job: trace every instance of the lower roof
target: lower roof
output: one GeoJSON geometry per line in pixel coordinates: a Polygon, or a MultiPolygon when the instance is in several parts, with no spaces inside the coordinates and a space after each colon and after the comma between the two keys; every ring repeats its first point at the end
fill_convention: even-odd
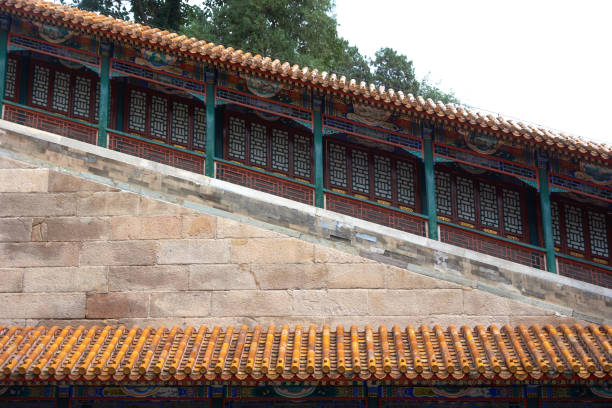
{"type": "Polygon", "coordinates": [[[153,381],[280,380],[413,380],[540,380],[544,381],[556,378],[610,379],[612,368],[612,329],[609,325],[568,326],[563,324],[557,327],[550,325],[487,327],[417,327],[381,326],[376,330],[367,325],[362,331],[356,327],[279,327],[191,327],[184,328],[104,326],[0,327],[0,379],[6,381],[153,381]]]}

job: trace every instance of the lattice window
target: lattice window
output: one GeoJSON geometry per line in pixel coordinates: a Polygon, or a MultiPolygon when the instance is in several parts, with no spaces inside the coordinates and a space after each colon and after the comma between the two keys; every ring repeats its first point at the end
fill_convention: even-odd
{"type": "Polygon", "coordinates": [[[193,140],[193,144],[194,148],[202,150],[206,150],[206,113],[206,109],[201,107],[196,106],[194,109],[194,123],[193,140]]]}
{"type": "Polygon", "coordinates": [[[34,67],[32,82],[32,91],[31,100],[32,104],[40,106],[47,107],[48,102],[48,98],[50,79],[50,69],[46,67],[36,64],[34,67]]]}
{"type": "Polygon", "coordinates": [[[8,58],[7,63],[6,73],[5,92],[5,98],[12,99],[16,97],[17,81],[17,69],[18,61],[13,58],[8,58]]]}
{"type": "Polygon", "coordinates": [[[602,213],[589,210],[588,213],[588,221],[590,245],[591,252],[593,255],[600,256],[605,258],[609,258],[608,235],[606,220],[606,215],[602,213]]]}
{"type": "Polygon", "coordinates": [[[583,224],[583,216],[581,208],[567,204],[565,206],[565,226],[567,247],[579,251],[585,251],[584,227],[583,224]]]}
{"type": "Polygon", "coordinates": [[[332,185],[343,188],[346,188],[348,183],[348,179],[346,149],[344,146],[336,144],[329,144],[328,151],[328,156],[329,180],[332,185]]]}
{"type": "Polygon", "coordinates": [[[374,194],[378,197],[390,200],[392,199],[392,171],[390,158],[378,155],[374,155],[373,171],[374,185],[374,194]]]}
{"type": "Polygon", "coordinates": [[[506,233],[518,235],[523,235],[521,202],[520,193],[516,191],[503,188],[502,191],[502,201],[504,225],[504,229],[506,233]]]}
{"type": "Polygon", "coordinates": [[[557,246],[561,246],[561,238],[560,221],[560,217],[559,206],[556,201],[551,201],[551,211],[552,225],[554,244],[557,246]]]}
{"type": "Polygon", "coordinates": [[[52,103],[52,108],[56,110],[64,112],[68,112],[70,92],[70,74],[62,71],[55,71],[53,88],[52,103]]]}
{"type": "Polygon", "coordinates": [[[452,204],[452,191],[451,178],[450,174],[441,171],[435,170],[435,177],[436,199],[437,210],[438,214],[444,215],[452,218],[453,213],[452,204]]]}
{"type": "Polygon", "coordinates": [[[476,214],[474,194],[474,186],[472,180],[461,177],[456,177],[457,203],[457,215],[464,220],[475,222],[476,220],[476,214]]]}
{"type": "Polygon", "coordinates": [[[130,102],[128,120],[128,125],[130,129],[142,132],[146,132],[146,104],[147,98],[146,93],[136,90],[131,90],[130,97],[130,102]]]}
{"type": "Polygon", "coordinates": [[[415,168],[412,163],[401,161],[396,161],[397,195],[397,199],[399,202],[413,206],[416,204],[415,195],[415,168]]]}
{"type": "Polygon", "coordinates": [[[95,104],[94,109],[94,121],[97,122],[99,121],[100,100],[100,84],[98,81],[97,84],[95,88],[94,103],[95,104]]]}
{"type": "Polygon", "coordinates": [[[250,127],[250,160],[253,164],[265,167],[267,164],[267,157],[268,153],[267,144],[267,128],[263,125],[255,122],[251,122],[250,127]]]}
{"type": "Polygon", "coordinates": [[[228,122],[228,153],[230,157],[242,160],[245,160],[246,132],[246,124],[245,120],[236,117],[230,116],[228,122]]]}
{"type": "Polygon", "coordinates": [[[482,225],[494,228],[499,228],[499,215],[497,193],[496,187],[490,184],[481,182],[479,191],[480,219],[482,225]]]}
{"type": "Polygon", "coordinates": [[[294,173],[297,177],[301,177],[310,180],[311,176],[312,158],[312,140],[310,137],[300,134],[293,134],[293,169],[294,173]]]}
{"type": "Polygon", "coordinates": [[[92,79],[80,76],[76,76],[75,81],[74,95],[73,102],[73,115],[89,119],[90,115],[91,93],[92,83],[92,79]]]}
{"type": "Polygon", "coordinates": [[[279,171],[288,172],[289,170],[289,134],[287,131],[278,129],[272,129],[271,140],[271,164],[272,168],[279,171]]]}
{"type": "Polygon", "coordinates": [[[370,191],[369,172],[369,165],[368,154],[362,151],[353,149],[351,152],[351,175],[352,189],[355,191],[360,192],[368,195],[370,191]]]}
{"type": "Polygon", "coordinates": [[[171,132],[170,135],[172,143],[187,145],[189,137],[189,106],[186,104],[178,102],[172,102],[171,132]]]}
{"type": "Polygon", "coordinates": [[[151,109],[150,132],[151,136],[162,139],[166,139],[167,135],[168,119],[168,100],[165,98],[153,95],[151,99],[151,109]]]}

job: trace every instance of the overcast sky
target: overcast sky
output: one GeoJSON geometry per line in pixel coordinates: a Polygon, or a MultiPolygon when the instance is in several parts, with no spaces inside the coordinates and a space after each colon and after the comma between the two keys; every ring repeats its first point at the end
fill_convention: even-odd
{"type": "Polygon", "coordinates": [[[362,53],[371,56],[381,47],[388,46],[413,59],[419,78],[427,74],[443,89],[452,89],[463,103],[592,139],[612,144],[612,132],[608,123],[612,113],[612,1],[577,0],[571,1],[525,0],[447,0],[394,0],[336,0],[336,11],[340,35],[359,48],[362,53]]]}

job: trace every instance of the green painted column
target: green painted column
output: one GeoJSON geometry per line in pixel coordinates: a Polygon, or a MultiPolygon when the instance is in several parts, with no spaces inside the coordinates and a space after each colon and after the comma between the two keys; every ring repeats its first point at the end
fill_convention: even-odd
{"type": "Polygon", "coordinates": [[[548,182],[547,161],[540,156],[538,159],[538,173],[540,192],[539,192],[541,212],[542,231],[543,231],[544,246],[546,253],[546,268],[549,272],[556,273],[556,263],[552,222],[550,198],[550,191],[548,182]]]}
{"type": "Polygon", "coordinates": [[[313,123],[314,145],[314,157],[315,193],[315,207],[324,208],[324,164],[323,141],[322,112],[323,98],[321,97],[313,97],[313,123]]]}
{"type": "Polygon", "coordinates": [[[205,175],[209,177],[215,177],[215,140],[216,142],[215,133],[215,74],[214,70],[207,70],[206,73],[206,148],[205,175]]]}
{"type": "Polygon", "coordinates": [[[430,239],[438,240],[438,231],[435,188],[434,164],[433,155],[433,129],[426,129],[421,124],[421,129],[424,145],[424,173],[427,211],[428,219],[428,234],[430,239]]]}
{"type": "Polygon", "coordinates": [[[97,144],[102,147],[107,147],[107,131],[109,124],[110,94],[110,59],[112,52],[112,44],[108,43],[100,43],[100,50],[101,59],[100,72],[100,93],[99,112],[98,135],[98,139],[97,144]]]}
{"type": "Polygon", "coordinates": [[[6,84],[7,60],[8,51],[7,46],[8,38],[8,34],[10,27],[10,16],[4,15],[0,15],[0,103],[3,103],[6,84]]]}

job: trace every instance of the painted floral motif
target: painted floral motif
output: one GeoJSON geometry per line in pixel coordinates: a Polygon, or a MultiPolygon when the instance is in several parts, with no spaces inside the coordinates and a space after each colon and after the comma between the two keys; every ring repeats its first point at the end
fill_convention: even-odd
{"type": "Polygon", "coordinates": [[[246,83],[249,91],[258,96],[265,98],[269,98],[273,97],[278,94],[283,87],[280,83],[259,78],[255,77],[247,77],[246,83]]]}
{"type": "Polygon", "coordinates": [[[612,169],[604,167],[598,166],[594,164],[582,162],[580,165],[580,171],[575,172],[575,177],[579,179],[589,181],[599,185],[606,185],[604,186],[612,185],[612,169]]]}

